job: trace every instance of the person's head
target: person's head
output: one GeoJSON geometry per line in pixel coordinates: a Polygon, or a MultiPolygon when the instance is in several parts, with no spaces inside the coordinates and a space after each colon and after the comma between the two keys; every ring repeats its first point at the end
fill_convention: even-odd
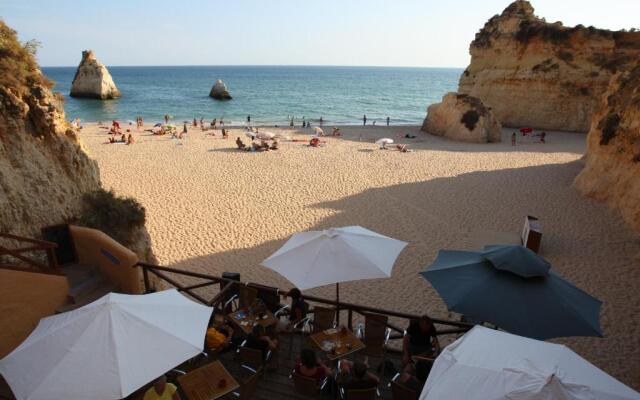
{"type": "Polygon", "coordinates": [[[363,379],[366,375],[367,371],[367,367],[364,363],[360,362],[355,362],[353,366],[353,371],[352,369],[354,376],[358,379],[363,379]]]}
{"type": "Polygon", "coordinates": [[[253,336],[258,337],[260,337],[265,336],[266,332],[265,328],[261,325],[258,324],[253,327],[252,332],[253,336]]]}
{"type": "Polygon", "coordinates": [[[432,362],[424,360],[419,360],[415,365],[415,375],[417,379],[421,382],[426,382],[427,379],[432,367],[432,362]]]}
{"type": "Polygon", "coordinates": [[[302,296],[301,291],[297,288],[293,288],[288,292],[288,296],[292,298],[293,301],[300,299],[302,296]]]}
{"type": "Polygon", "coordinates": [[[156,379],[153,384],[153,386],[155,390],[158,394],[162,394],[164,391],[166,386],[167,380],[166,375],[162,375],[156,379]]]}
{"type": "Polygon", "coordinates": [[[420,329],[422,332],[426,333],[430,332],[433,328],[433,323],[431,319],[426,315],[424,315],[420,317],[418,321],[420,329]]]}
{"type": "Polygon", "coordinates": [[[302,365],[303,365],[308,368],[313,368],[317,366],[317,360],[315,352],[311,349],[305,348],[306,349],[302,349],[300,356],[301,361],[302,365]]]}

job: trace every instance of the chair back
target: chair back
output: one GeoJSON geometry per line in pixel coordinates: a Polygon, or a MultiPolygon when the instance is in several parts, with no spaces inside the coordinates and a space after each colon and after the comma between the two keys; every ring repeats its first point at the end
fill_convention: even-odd
{"type": "Polygon", "coordinates": [[[366,313],[365,316],[365,328],[363,342],[366,346],[367,352],[370,356],[374,353],[382,353],[385,341],[386,325],[389,317],[383,315],[366,313]]]}
{"type": "Polygon", "coordinates": [[[314,332],[317,332],[332,328],[335,320],[336,313],[335,309],[331,308],[315,306],[314,309],[314,325],[313,323],[314,332]]]}
{"type": "Polygon", "coordinates": [[[313,378],[302,375],[294,371],[293,376],[294,389],[297,393],[306,396],[316,396],[318,393],[318,385],[315,379],[313,378]]]}
{"type": "Polygon", "coordinates": [[[395,381],[390,382],[392,397],[393,400],[418,400],[418,393],[395,381]]]}
{"type": "Polygon", "coordinates": [[[354,389],[346,390],[345,393],[346,400],[375,400],[377,395],[377,387],[366,389],[354,389]]]}
{"type": "Polygon", "coordinates": [[[239,355],[241,364],[248,366],[255,370],[262,368],[264,364],[263,354],[261,350],[254,349],[248,348],[244,346],[239,348],[239,355]]]}
{"type": "Polygon", "coordinates": [[[241,285],[239,289],[239,308],[249,308],[256,299],[258,295],[258,290],[254,288],[245,286],[246,285],[241,285]]]}
{"type": "Polygon", "coordinates": [[[255,392],[256,392],[262,370],[260,368],[256,373],[252,374],[249,378],[242,383],[240,387],[240,393],[239,400],[248,400],[254,398],[255,392]]]}

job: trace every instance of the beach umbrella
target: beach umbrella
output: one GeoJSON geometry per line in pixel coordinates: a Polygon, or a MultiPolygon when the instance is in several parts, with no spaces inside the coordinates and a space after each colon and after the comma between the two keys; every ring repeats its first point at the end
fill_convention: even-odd
{"type": "Polygon", "coordinates": [[[478,321],[490,322],[509,332],[537,339],[570,336],[602,336],[599,320],[601,302],[551,271],[549,263],[527,248],[519,245],[495,245],[486,247],[481,252],[440,250],[436,259],[421,275],[431,283],[450,309],[478,321]]]}
{"type": "Polygon", "coordinates": [[[164,125],[161,123],[157,123],[153,126],[156,127],[161,127],[164,125]]]}
{"type": "Polygon", "coordinates": [[[270,140],[274,138],[275,136],[275,134],[271,132],[265,131],[260,131],[255,134],[257,138],[264,140],[270,140]]]}
{"type": "Polygon", "coordinates": [[[459,339],[445,348],[436,359],[420,396],[420,400],[451,399],[482,400],[545,400],[550,399],[577,400],[615,400],[640,399],[640,394],[594,366],[567,347],[562,345],[530,339],[480,326],[476,326],[459,339]]]}
{"type": "Polygon", "coordinates": [[[206,329],[212,312],[212,308],[195,303],[173,289],[146,295],[130,295],[111,293],[81,308],[42,319],[28,338],[12,352],[0,361],[0,371],[18,400],[27,399],[34,400],[121,399],[176,366],[200,353],[203,348],[206,329]]]}
{"type": "Polygon", "coordinates": [[[323,130],[319,127],[314,127],[313,129],[316,135],[319,136],[324,136],[324,134],[323,130]]]}
{"type": "Polygon", "coordinates": [[[336,284],[336,301],[339,301],[339,283],[356,280],[390,277],[397,256],[408,243],[382,235],[359,226],[348,226],[320,231],[311,231],[296,233],[278,250],[264,261],[262,265],[275,271],[289,280],[299,289],[303,290],[330,284],[336,284]]]}
{"type": "Polygon", "coordinates": [[[382,138],[378,140],[375,143],[380,146],[381,150],[383,147],[384,149],[387,144],[390,144],[394,143],[394,140],[390,138],[382,138]]]}

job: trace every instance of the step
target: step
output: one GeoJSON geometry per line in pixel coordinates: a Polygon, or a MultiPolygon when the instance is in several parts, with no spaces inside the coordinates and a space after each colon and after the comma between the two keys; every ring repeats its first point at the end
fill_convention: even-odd
{"type": "Polygon", "coordinates": [[[109,282],[107,278],[100,274],[95,274],[80,282],[74,286],[70,287],[68,291],[68,295],[73,302],[74,302],[79,298],[85,297],[88,294],[92,292],[97,288],[109,282]]]}
{"type": "Polygon", "coordinates": [[[70,265],[66,265],[59,268],[66,276],[69,283],[70,287],[75,287],[95,275],[99,273],[98,269],[92,266],[83,264],[74,264],[70,265]]]}
{"type": "Polygon", "coordinates": [[[91,291],[87,293],[83,296],[74,299],[74,302],[61,307],[56,310],[56,313],[61,313],[69,311],[74,310],[90,303],[100,298],[109,293],[118,291],[118,287],[109,281],[104,279],[101,284],[97,286],[91,291]]]}

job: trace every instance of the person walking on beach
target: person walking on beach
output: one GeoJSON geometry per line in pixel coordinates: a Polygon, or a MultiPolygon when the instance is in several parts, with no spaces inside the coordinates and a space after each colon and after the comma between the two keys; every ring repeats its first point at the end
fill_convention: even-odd
{"type": "Polygon", "coordinates": [[[367,114],[363,115],[363,126],[366,126],[367,119],[366,115],[367,114]]]}
{"type": "Polygon", "coordinates": [[[290,122],[290,127],[293,128],[294,126],[294,117],[291,117],[290,122]]]}
{"type": "Polygon", "coordinates": [[[390,124],[390,118],[388,115],[386,118],[386,125],[389,126],[390,124]]]}
{"type": "Polygon", "coordinates": [[[247,123],[250,123],[251,121],[251,116],[249,115],[247,115],[247,123]]]}
{"type": "Polygon", "coordinates": [[[515,146],[516,144],[516,132],[513,132],[511,138],[511,142],[512,146],[515,146]]]}
{"type": "Polygon", "coordinates": [[[306,126],[305,116],[303,116],[303,118],[302,127],[305,128],[306,126]]]}
{"type": "Polygon", "coordinates": [[[167,114],[164,115],[165,124],[168,124],[169,120],[169,115],[167,114]]]}
{"type": "Polygon", "coordinates": [[[323,117],[321,116],[319,120],[319,124],[321,128],[323,125],[323,117]]]}

